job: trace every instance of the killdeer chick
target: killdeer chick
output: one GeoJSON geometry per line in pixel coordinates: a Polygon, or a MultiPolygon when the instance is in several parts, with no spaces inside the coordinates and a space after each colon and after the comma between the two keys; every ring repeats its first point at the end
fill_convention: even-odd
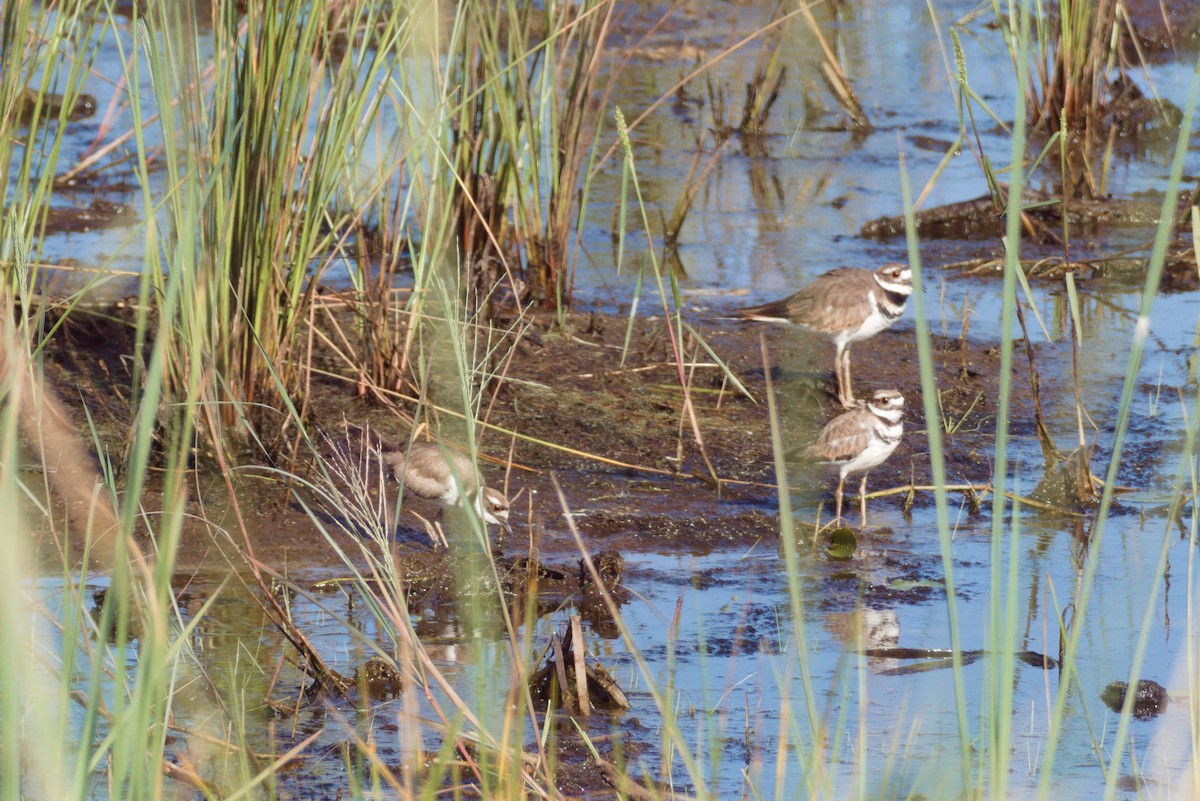
{"type": "Polygon", "coordinates": [[[826,272],[789,297],[759,306],[735,310],[734,315],[743,319],[796,325],[823,335],[836,345],[835,372],[839,400],[846,409],[856,405],[851,383],[850,358],[850,344],[869,338],[891,326],[903,312],[908,298],[913,291],[911,270],[906,264],[884,264],[873,271],[865,268],[840,268],[826,272]]]}
{"type": "Polygon", "coordinates": [[[351,424],[346,424],[347,432],[352,438],[359,437],[364,444],[379,451],[382,460],[408,493],[424,499],[436,501],[443,506],[464,506],[470,504],[485,522],[499,525],[508,531],[510,503],[504,494],[482,483],[471,459],[462,453],[446,450],[437,443],[419,441],[411,443],[407,450],[372,431],[367,431],[351,424]]]}
{"type": "Polygon", "coordinates": [[[862,473],[859,493],[863,528],[867,526],[866,505],[866,483],[869,470],[883,463],[896,449],[903,432],[902,418],[904,399],[900,392],[893,390],[877,390],[865,405],[860,405],[834,418],[827,423],[817,440],[805,450],[807,455],[820,461],[840,465],[838,482],[835,496],[837,524],[841,522],[844,484],[847,476],[853,473],[862,473]]]}

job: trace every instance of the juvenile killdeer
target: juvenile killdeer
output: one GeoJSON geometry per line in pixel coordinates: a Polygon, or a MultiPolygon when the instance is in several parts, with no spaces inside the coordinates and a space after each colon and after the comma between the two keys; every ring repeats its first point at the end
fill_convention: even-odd
{"type": "Polygon", "coordinates": [[[902,313],[913,288],[911,270],[906,264],[884,264],[874,271],[863,268],[840,268],[826,272],[789,297],[759,306],[736,310],[733,315],[745,319],[793,324],[824,335],[836,345],[835,370],[839,401],[848,409],[856,404],[851,384],[850,357],[850,343],[869,338],[891,326],[902,313]]]}
{"type": "Polygon", "coordinates": [[[485,522],[499,525],[507,530],[510,504],[504,494],[482,483],[471,459],[462,453],[446,450],[439,443],[416,441],[405,449],[375,433],[347,423],[346,428],[352,443],[356,440],[367,447],[378,451],[383,462],[404,487],[405,491],[420,498],[436,501],[444,506],[459,506],[472,505],[485,522]]]}
{"type": "Polygon", "coordinates": [[[867,526],[866,509],[866,484],[868,471],[884,462],[897,447],[903,432],[902,418],[904,399],[900,392],[893,390],[877,390],[865,405],[860,405],[834,418],[827,423],[817,440],[805,450],[807,455],[820,461],[840,465],[838,485],[835,493],[836,521],[840,524],[845,480],[849,474],[861,472],[860,497],[863,528],[867,526]]]}

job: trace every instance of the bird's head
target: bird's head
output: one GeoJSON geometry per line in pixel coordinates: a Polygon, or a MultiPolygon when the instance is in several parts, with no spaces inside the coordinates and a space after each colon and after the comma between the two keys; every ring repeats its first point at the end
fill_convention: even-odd
{"type": "Polygon", "coordinates": [[[509,517],[510,503],[506,496],[497,490],[486,486],[476,496],[476,509],[480,516],[485,522],[499,525],[506,530],[510,530],[509,517]]]}
{"type": "Polygon", "coordinates": [[[903,296],[911,295],[913,289],[911,268],[907,264],[899,263],[890,263],[881,266],[875,270],[874,276],[877,283],[886,291],[903,296]]]}
{"type": "Polygon", "coordinates": [[[898,390],[876,390],[867,404],[877,415],[893,422],[898,421],[904,413],[904,397],[898,390]]]}

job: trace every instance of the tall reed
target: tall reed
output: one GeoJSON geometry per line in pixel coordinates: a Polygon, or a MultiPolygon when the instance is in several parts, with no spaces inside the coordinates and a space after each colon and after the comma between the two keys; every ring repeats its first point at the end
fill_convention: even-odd
{"type": "MultiPolygon", "coordinates": [[[[44,343],[37,319],[7,315],[0,331],[0,494],[5,522],[0,531],[6,555],[0,589],[0,727],[4,740],[0,798],[94,799],[100,786],[105,797],[141,800],[174,797],[183,785],[212,797],[214,781],[230,792],[251,778],[208,770],[206,741],[182,722],[186,705],[179,703],[178,687],[203,675],[191,649],[191,635],[204,618],[204,608],[185,620],[171,592],[176,553],[187,509],[190,448],[189,413],[161,451],[164,507],[147,516],[142,493],[150,470],[155,412],[162,398],[165,363],[161,351],[171,339],[167,330],[154,331],[155,350],[143,379],[140,411],[131,430],[132,446],[124,458],[107,455],[99,442],[82,441],[36,354],[44,343]],[[40,469],[33,473],[20,469],[27,459],[40,469]],[[104,570],[106,577],[87,578],[93,570],[104,570]],[[41,476],[41,482],[26,483],[28,475],[41,476]]],[[[161,327],[170,327],[183,285],[174,281],[162,299],[161,327]]],[[[28,241],[17,252],[16,272],[28,275],[28,241]]],[[[28,308],[28,285],[18,299],[5,289],[0,300],[28,308]]],[[[178,399],[188,412],[196,411],[194,396],[178,399]]],[[[7,238],[21,235],[14,225],[3,230],[7,238]]]]}
{"type": "Polygon", "coordinates": [[[523,275],[533,299],[548,304],[566,303],[569,293],[569,258],[573,234],[587,195],[581,180],[604,115],[594,96],[601,73],[601,60],[614,6],[611,0],[588,0],[581,5],[553,4],[541,9],[508,1],[496,8],[473,3],[461,4],[449,44],[447,93],[453,138],[449,154],[456,175],[454,229],[463,252],[477,257],[490,254],[510,264],[510,273],[523,275]]]}
{"type": "Polygon", "coordinates": [[[15,292],[18,278],[14,266],[19,262],[26,266],[31,287],[39,284],[40,233],[44,226],[72,110],[79,101],[99,43],[97,16],[92,3],[74,0],[49,5],[35,0],[12,0],[0,6],[0,62],[5,65],[0,74],[0,169],[6,180],[5,213],[14,219],[17,227],[0,244],[0,261],[4,266],[4,281],[15,292]],[[28,246],[27,258],[20,259],[15,250],[18,243],[28,246]]]}
{"type": "Polygon", "coordinates": [[[167,212],[171,242],[160,252],[151,252],[146,273],[156,295],[173,279],[188,286],[173,340],[169,386],[174,394],[196,387],[204,398],[203,431],[210,440],[242,446],[282,422],[271,410],[281,405],[280,398],[301,389],[305,356],[300,335],[319,274],[340,235],[362,202],[358,163],[385,85],[396,68],[395,50],[406,29],[406,15],[388,13],[377,4],[362,2],[336,4],[325,13],[313,13],[312,5],[296,0],[268,8],[250,7],[243,17],[233,2],[213,4],[213,57],[202,64],[195,46],[199,22],[191,5],[155,4],[143,21],[150,78],[159,105],[168,180],[160,202],[167,212]]]}
{"type": "Polygon", "coordinates": [[[998,0],[991,2],[1014,62],[1025,59],[1031,68],[1022,84],[1031,128],[1044,128],[1051,132],[1057,131],[1063,119],[1072,131],[1090,133],[1099,123],[1110,97],[1109,89],[1126,31],[1120,17],[1118,0],[1063,0],[1056,5],[1037,3],[1032,9],[1026,4],[1010,3],[1002,10],[998,0]],[[1025,49],[1019,33],[1028,14],[1033,34],[1030,48],[1025,49]]]}

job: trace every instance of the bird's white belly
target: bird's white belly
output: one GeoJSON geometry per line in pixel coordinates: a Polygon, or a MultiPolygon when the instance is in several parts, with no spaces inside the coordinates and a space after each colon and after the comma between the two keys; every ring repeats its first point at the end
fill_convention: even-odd
{"type": "Polygon", "coordinates": [[[872,289],[868,295],[868,300],[871,311],[859,327],[851,331],[846,332],[845,339],[847,343],[872,337],[888,328],[895,322],[895,318],[890,318],[881,311],[878,297],[872,289]]]}
{"type": "Polygon", "coordinates": [[[887,319],[884,315],[875,310],[862,324],[861,326],[850,333],[847,338],[848,343],[872,337],[891,326],[892,321],[887,319]]]}
{"type": "Polygon", "coordinates": [[[840,348],[854,342],[870,338],[891,326],[894,321],[889,319],[874,308],[872,312],[857,328],[849,328],[841,330],[833,338],[834,343],[840,348]]]}
{"type": "Polygon", "coordinates": [[[853,459],[843,464],[840,469],[841,478],[853,473],[869,470],[885,461],[894,451],[898,445],[902,430],[902,424],[898,423],[887,427],[882,432],[886,435],[887,439],[872,438],[868,447],[853,459]]]}
{"type": "Polygon", "coordinates": [[[437,499],[442,503],[448,506],[453,506],[458,504],[461,497],[457,482],[452,478],[450,482],[450,487],[437,499]]]}

